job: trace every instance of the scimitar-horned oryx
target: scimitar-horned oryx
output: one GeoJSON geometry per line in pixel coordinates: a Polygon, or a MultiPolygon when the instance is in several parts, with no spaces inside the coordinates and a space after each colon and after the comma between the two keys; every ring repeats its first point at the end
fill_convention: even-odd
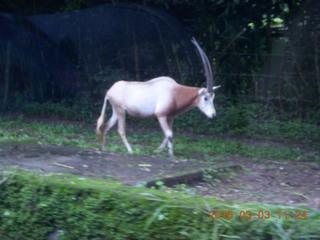
{"type": "Polygon", "coordinates": [[[204,66],[207,85],[205,88],[192,87],[181,85],[171,78],[162,76],[145,82],[118,81],[108,90],[105,96],[101,114],[97,121],[97,126],[96,130],[103,150],[105,150],[106,142],[106,135],[111,128],[118,122],[118,132],[122,139],[129,153],[131,153],[132,149],[126,138],[125,127],[125,114],[127,113],[134,117],[141,118],[156,117],[160,125],[165,136],[163,141],[156,151],[161,151],[167,144],[170,156],[174,155],[171,141],[173,137],[172,127],[174,118],[180,114],[197,106],[209,119],[215,117],[216,113],[213,102],[215,97],[215,90],[221,86],[213,86],[213,77],[210,63],[205,53],[200,47],[193,37],[192,42],[196,47],[200,54],[204,66]],[[105,125],[105,113],[108,99],[111,104],[113,112],[109,120],[105,125]]]}

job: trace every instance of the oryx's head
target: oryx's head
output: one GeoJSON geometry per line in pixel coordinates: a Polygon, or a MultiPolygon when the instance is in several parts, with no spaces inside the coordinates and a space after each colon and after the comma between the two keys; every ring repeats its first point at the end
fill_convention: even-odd
{"type": "Polygon", "coordinates": [[[214,103],[213,103],[215,96],[215,90],[221,87],[219,86],[213,86],[213,76],[211,66],[206,54],[205,53],[194,38],[191,41],[196,47],[201,57],[205,72],[207,87],[205,88],[201,88],[198,93],[200,98],[199,102],[198,103],[198,107],[207,117],[212,118],[216,116],[216,111],[214,107],[214,103]]]}

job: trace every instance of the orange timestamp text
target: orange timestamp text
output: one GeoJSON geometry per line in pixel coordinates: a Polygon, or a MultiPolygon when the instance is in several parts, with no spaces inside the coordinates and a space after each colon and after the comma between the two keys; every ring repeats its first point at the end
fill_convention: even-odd
{"type": "Polygon", "coordinates": [[[245,219],[268,219],[272,217],[274,218],[283,219],[292,219],[303,220],[307,218],[307,211],[279,211],[275,212],[265,211],[209,211],[209,219],[221,219],[219,218],[230,219],[236,218],[245,219]]]}

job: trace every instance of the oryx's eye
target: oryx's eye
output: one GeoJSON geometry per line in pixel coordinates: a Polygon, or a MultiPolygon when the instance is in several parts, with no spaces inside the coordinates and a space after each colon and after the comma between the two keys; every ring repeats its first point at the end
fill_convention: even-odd
{"type": "Polygon", "coordinates": [[[208,99],[208,97],[204,97],[204,100],[207,101],[208,99]]]}

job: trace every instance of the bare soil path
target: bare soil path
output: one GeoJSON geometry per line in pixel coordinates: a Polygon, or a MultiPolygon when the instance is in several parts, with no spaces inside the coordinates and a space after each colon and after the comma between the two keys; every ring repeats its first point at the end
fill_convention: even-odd
{"type": "Polygon", "coordinates": [[[16,166],[26,169],[35,169],[50,172],[60,172],[92,177],[113,179],[133,186],[141,184],[150,185],[160,179],[167,185],[186,183],[204,197],[210,197],[222,200],[232,201],[255,202],[296,206],[305,206],[317,209],[320,205],[320,165],[312,162],[283,161],[279,162],[270,160],[255,162],[251,159],[232,155],[228,156],[228,163],[214,164],[208,162],[182,161],[160,157],[122,154],[106,152],[90,149],[33,144],[23,144],[16,142],[1,142],[0,147],[0,172],[2,167],[16,166]],[[210,169],[215,173],[210,184],[199,181],[203,171],[210,169]],[[232,171],[220,171],[226,167],[232,168],[232,171]]]}

